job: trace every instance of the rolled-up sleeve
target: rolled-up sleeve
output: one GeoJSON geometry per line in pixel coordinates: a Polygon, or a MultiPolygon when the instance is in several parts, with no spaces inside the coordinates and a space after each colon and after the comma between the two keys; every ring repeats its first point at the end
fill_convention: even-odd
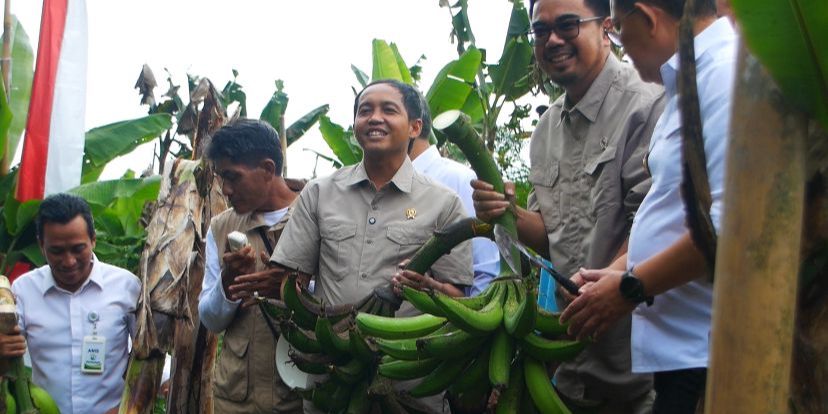
{"type": "Polygon", "coordinates": [[[288,268],[308,274],[318,274],[320,246],[320,233],[316,206],[318,202],[319,188],[315,183],[311,183],[303,190],[297,203],[282,233],[270,261],[288,268]]]}
{"type": "Polygon", "coordinates": [[[226,298],[221,279],[221,268],[219,260],[217,245],[211,229],[208,229],[206,240],[205,255],[205,272],[202,284],[202,290],[199,295],[199,301],[198,308],[200,320],[207,328],[214,332],[221,332],[228,326],[233,319],[241,301],[232,301],[226,298]]]}

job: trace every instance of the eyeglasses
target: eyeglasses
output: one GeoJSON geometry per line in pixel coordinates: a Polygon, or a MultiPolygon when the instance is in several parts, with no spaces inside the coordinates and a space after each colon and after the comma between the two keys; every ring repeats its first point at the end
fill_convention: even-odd
{"type": "Polygon", "coordinates": [[[571,40],[578,37],[581,23],[602,20],[606,18],[606,16],[594,16],[596,17],[580,18],[566,18],[551,25],[539,24],[531,29],[528,33],[533,35],[536,41],[541,42],[546,42],[553,31],[561,40],[571,40]]]}
{"type": "Polygon", "coordinates": [[[613,18],[612,21],[612,29],[607,31],[607,35],[612,42],[617,46],[622,46],[621,37],[622,28],[621,27],[621,22],[634,13],[640,9],[634,8],[627,12],[617,19],[613,18]]]}

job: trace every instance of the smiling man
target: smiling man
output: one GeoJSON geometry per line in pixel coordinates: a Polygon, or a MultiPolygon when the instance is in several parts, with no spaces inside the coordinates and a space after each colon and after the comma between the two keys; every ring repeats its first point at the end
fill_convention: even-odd
{"type": "Polygon", "coordinates": [[[68,194],[55,194],[42,201],[36,221],[38,242],[47,264],[20,277],[11,286],[17,300],[20,335],[0,335],[0,357],[22,356],[27,346],[31,357],[33,381],[44,388],[54,399],[62,413],[95,413],[114,412],[120,401],[128,358],[128,341],[135,331],[135,311],[141,288],[139,279],[129,271],[98,261],[93,253],[96,240],[90,208],[84,199],[68,194]],[[92,354],[103,355],[92,359],[92,354]]]}
{"type": "MultiPolygon", "coordinates": [[[[465,217],[463,206],[457,194],[416,172],[408,156],[409,142],[419,136],[422,126],[422,109],[419,94],[413,87],[393,80],[381,80],[368,85],[354,100],[354,133],[364,153],[363,160],[357,165],[341,168],[330,176],[310,182],[301,194],[293,215],[271,260],[307,276],[315,275],[315,294],[325,303],[334,305],[357,302],[378,287],[404,284],[421,289],[426,288],[461,297],[463,288],[471,285],[473,277],[470,245],[466,241],[437,261],[431,270],[432,278],[409,271],[397,272],[400,262],[411,257],[430,237],[433,232],[465,217]]],[[[397,315],[409,315],[415,313],[413,307],[405,301],[397,315]]],[[[443,404],[439,396],[428,401],[431,407],[439,411],[443,404]]]]}
{"type": "MultiPolygon", "coordinates": [[[[642,82],[633,67],[619,61],[611,51],[607,30],[610,26],[609,0],[540,0],[531,2],[532,26],[535,58],[542,72],[565,91],[541,117],[532,136],[530,147],[530,181],[533,186],[527,209],[515,208],[520,240],[548,257],[561,273],[573,275],[582,267],[604,267],[624,252],[633,217],[650,184],[643,162],[651,132],[663,107],[661,87],[642,82]]],[[[605,413],[648,413],[651,405],[651,375],[632,375],[630,360],[630,318],[619,321],[572,362],[561,365],[556,374],[558,388],[570,403],[605,413]]],[[[473,195],[477,217],[489,221],[511,208],[515,186],[507,185],[506,196],[495,192],[487,182],[475,181],[473,195]]]]}
{"type": "Polygon", "coordinates": [[[276,298],[282,274],[278,269],[265,270],[265,263],[290,216],[291,207],[297,196],[289,187],[282,175],[283,156],[277,131],[263,121],[242,119],[228,124],[214,134],[205,154],[212,163],[223,193],[233,207],[213,218],[206,236],[205,271],[198,307],[201,321],[211,331],[224,333],[223,349],[216,363],[214,386],[214,410],[218,413],[240,413],[263,412],[288,413],[302,412],[302,399],[281,381],[275,366],[276,339],[256,307],[249,307],[254,294],[276,298]],[[249,245],[234,253],[228,250],[227,237],[233,230],[246,234],[249,245]],[[246,275],[246,283],[237,283],[239,275],[246,275]]]}
{"type": "MultiPolygon", "coordinates": [[[[704,392],[707,370],[713,296],[713,284],[708,280],[705,259],[696,247],[685,224],[686,217],[680,189],[682,178],[682,143],[678,83],[680,63],[677,51],[679,26],[686,0],[616,0],[613,4],[613,36],[622,43],[642,78],[664,84],[667,103],[651,139],[649,163],[653,179],[652,188],[642,203],[631,230],[628,252],[608,267],[581,271],[579,276],[590,283],[582,289],[582,293],[563,313],[561,319],[570,322],[570,332],[580,337],[602,333],[617,320],[632,317],[632,360],[634,372],[653,372],[656,394],[654,413],[685,414],[695,413],[704,392]]],[[[735,75],[737,35],[726,17],[717,18],[716,0],[697,0],[693,26],[696,73],[706,166],[712,203],[710,213],[714,226],[718,228],[723,206],[725,164],[735,75]]]]}

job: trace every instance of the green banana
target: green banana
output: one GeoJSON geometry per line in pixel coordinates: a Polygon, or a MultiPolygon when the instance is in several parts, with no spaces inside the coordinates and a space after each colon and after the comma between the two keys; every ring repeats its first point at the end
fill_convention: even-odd
{"type": "Polygon", "coordinates": [[[531,396],[533,402],[540,412],[546,414],[571,414],[570,410],[564,404],[552,386],[545,366],[540,362],[532,358],[527,358],[524,362],[524,374],[526,389],[531,396]]]}
{"type": "Polygon", "coordinates": [[[368,396],[368,389],[370,382],[368,379],[363,379],[360,383],[356,385],[351,394],[347,409],[346,410],[346,414],[367,414],[371,412],[371,401],[368,396]]]}
{"type": "Polygon", "coordinates": [[[495,414],[522,414],[521,405],[523,398],[525,383],[522,361],[517,361],[511,368],[509,384],[499,396],[495,412],[495,414]]]}
{"type": "Polygon", "coordinates": [[[299,297],[300,287],[298,281],[298,276],[295,272],[288,275],[282,285],[281,297],[285,304],[291,311],[291,320],[295,322],[300,327],[307,330],[313,330],[316,324],[316,320],[318,316],[306,308],[299,297]]]}
{"type": "Polygon", "coordinates": [[[464,370],[469,364],[471,358],[454,358],[445,360],[429,374],[423,378],[421,382],[408,392],[412,397],[419,398],[437,394],[447,389],[451,384],[464,370]]]}
{"type": "Polygon", "coordinates": [[[47,391],[32,382],[29,382],[29,388],[33,403],[39,414],[59,414],[59,408],[47,391]]]}
{"type": "Polygon", "coordinates": [[[460,329],[437,335],[433,334],[429,336],[415,340],[417,348],[421,350],[420,354],[426,357],[434,357],[445,360],[452,359],[468,354],[469,350],[478,349],[488,338],[484,336],[478,336],[472,335],[460,329]]]}
{"type": "Polygon", "coordinates": [[[15,399],[9,388],[9,379],[5,378],[2,381],[2,388],[5,395],[5,405],[6,413],[11,414],[17,414],[17,408],[15,399]]]}
{"type": "Polygon", "coordinates": [[[480,384],[485,384],[489,390],[488,369],[491,351],[491,346],[485,345],[466,369],[461,377],[460,377],[451,385],[451,390],[455,395],[459,396],[469,391],[473,391],[478,388],[480,384]]]}
{"type": "Polygon", "coordinates": [[[404,360],[416,360],[425,356],[418,350],[417,339],[410,339],[390,340],[379,338],[371,338],[370,340],[376,344],[380,351],[397,359],[404,360]]]}
{"type": "Polygon", "coordinates": [[[378,358],[378,353],[366,339],[357,327],[353,327],[348,330],[349,340],[349,349],[352,356],[368,364],[374,364],[378,358]]]}
{"type": "Polygon", "coordinates": [[[331,365],[329,368],[332,375],[344,384],[355,384],[365,377],[366,369],[366,364],[357,359],[351,359],[343,365],[331,365]]]}
{"type": "Polygon", "coordinates": [[[530,334],[521,339],[521,349],[529,355],[541,361],[547,362],[558,361],[567,361],[576,357],[585,347],[586,343],[575,340],[552,340],[546,339],[535,334],[530,334]]]}
{"type": "Polygon", "coordinates": [[[309,332],[304,330],[291,321],[283,321],[280,325],[280,329],[282,334],[292,347],[299,351],[307,353],[317,353],[322,352],[322,348],[318,341],[317,341],[315,333],[311,331],[309,332]]]}
{"type": "Polygon", "coordinates": [[[428,358],[417,360],[396,360],[378,365],[377,373],[387,378],[398,380],[409,380],[423,377],[434,370],[442,361],[435,358],[428,358]]]}
{"type": "Polygon", "coordinates": [[[428,314],[402,318],[386,317],[362,313],[356,315],[356,321],[357,325],[362,332],[367,335],[387,339],[403,339],[420,337],[429,334],[445,324],[446,319],[428,314]]]}
{"type": "Polygon", "coordinates": [[[509,379],[510,369],[515,351],[513,340],[503,328],[497,331],[494,337],[491,348],[488,374],[491,385],[498,389],[504,389],[509,383],[509,379]]]}
{"type": "Polygon", "coordinates": [[[445,313],[441,309],[434,301],[429,294],[423,291],[417,290],[407,286],[403,286],[402,291],[404,298],[412,304],[415,308],[424,313],[431,314],[437,316],[445,316],[445,313]]]}
{"type": "Polygon", "coordinates": [[[341,334],[335,331],[330,319],[319,317],[316,322],[315,331],[317,340],[323,351],[332,355],[338,356],[350,354],[350,348],[348,334],[341,334]]]}
{"type": "Polygon", "coordinates": [[[568,326],[561,323],[559,319],[561,313],[552,313],[542,309],[537,309],[537,313],[535,319],[534,329],[547,336],[555,336],[565,334],[567,330],[568,326]]]}
{"type": "Polygon", "coordinates": [[[520,338],[524,337],[531,332],[535,322],[537,310],[536,296],[532,288],[527,289],[522,281],[517,281],[512,284],[517,302],[513,309],[509,309],[509,305],[508,298],[504,308],[504,325],[508,333],[516,338],[520,338]]]}
{"type": "Polygon", "coordinates": [[[289,319],[291,315],[291,311],[287,307],[283,301],[279,300],[264,298],[263,297],[258,301],[258,305],[264,314],[273,320],[280,321],[289,319]]]}
{"type": "Polygon", "coordinates": [[[431,296],[436,304],[443,310],[447,319],[460,328],[470,333],[477,334],[483,334],[493,331],[500,325],[503,318],[503,299],[507,290],[497,284],[491,298],[486,306],[479,310],[472,309],[464,305],[453,298],[438,292],[432,292],[431,296]]]}
{"type": "Polygon", "coordinates": [[[330,364],[334,362],[334,358],[330,356],[322,354],[306,354],[289,350],[289,357],[292,363],[300,370],[306,373],[320,375],[328,373],[330,364]]]}

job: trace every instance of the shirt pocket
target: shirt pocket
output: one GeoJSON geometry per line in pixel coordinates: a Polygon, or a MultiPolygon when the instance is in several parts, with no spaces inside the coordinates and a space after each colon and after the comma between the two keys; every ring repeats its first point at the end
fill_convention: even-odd
{"type": "Polygon", "coordinates": [[[614,162],[617,154],[616,145],[610,145],[594,156],[586,161],[583,171],[588,177],[589,188],[583,190],[589,191],[589,197],[588,204],[590,207],[589,211],[593,218],[599,215],[601,211],[611,207],[617,207],[622,201],[620,172],[619,174],[618,167],[614,162]]]}
{"type": "Polygon", "coordinates": [[[228,335],[226,332],[223,338],[222,349],[217,362],[216,369],[215,393],[217,397],[231,401],[237,402],[241,402],[247,399],[249,392],[249,359],[247,353],[249,345],[249,338],[243,335],[228,335]]]}
{"type": "Polygon", "coordinates": [[[352,247],[357,230],[356,224],[350,223],[330,223],[320,228],[321,242],[320,254],[321,266],[320,273],[325,275],[324,278],[329,276],[334,280],[339,281],[346,277],[351,271],[350,265],[356,253],[352,247]]]}
{"type": "Polygon", "coordinates": [[[533,166],[530,171],[529,180],[533,187],[538,202],[541,207],[540,210],[546,230],[551,231],[557,228],[561,222],[561,189],[557,182],[559,174],[559,166],[557,162],[543,165],[533,166]]]}
{"type": "Polygon", "coordinates": [[[388,239],[393,243],[392,247],[395,249],[397,254],[396,259],[391,265],[395,267],[401,261],[412,257],[417,250],[430,239],[432,232],[430,228],[419,226],[397,224],[388,226],[386,231],[388,239]]]}

